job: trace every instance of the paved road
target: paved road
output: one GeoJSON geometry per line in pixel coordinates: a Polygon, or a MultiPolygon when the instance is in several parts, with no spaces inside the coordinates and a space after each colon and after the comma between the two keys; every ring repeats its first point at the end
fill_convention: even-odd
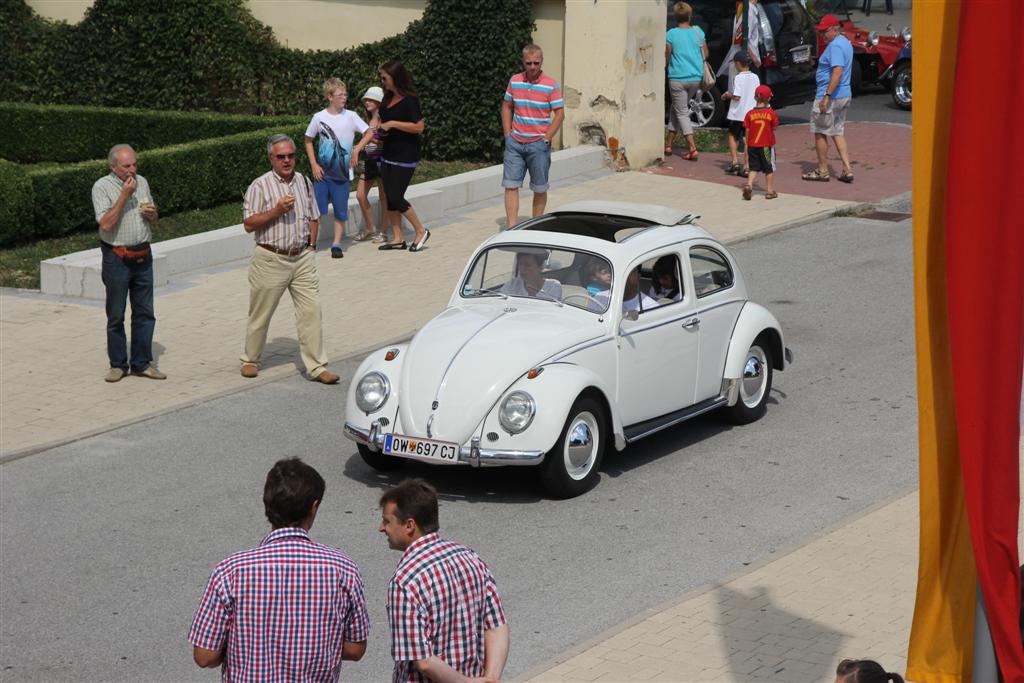
{"type": "MultiPolygon", "coordinates": [[[[854,98],[848,113],[847,121],[862,121],[896,123],[911,125],[911,112],[900,109],[893,103],[890,92],[877,86],[868,86],[864,93],[854,98]]],[[[797,104],[777,110],[782,124],[808,123],[811,103],[797,104]]]]}
{"type": "MultiPolygon", "coordinates": [[[[737,571],[893,495],[917,481],[910,224],[839,218],[742,243],[735,250],[752,291],[778,314],[798,363],[777,378],[767,418],[751,426],[731,429],[712,417],[674,428],[609,459],[597,489],[571,502],[539,498],[530,471],[409,468],[408,473],[427,476],[442,490],[441,533],[477,548],[494,568],[513,627],[513,648],[508,673],[514,676],[646,608],[737,571]]],[[[329,485],[313,537],[346,549],[364,570],[375,628],[365,661],[345,668],[344,680],[383,681],[389,669],[383,599],[386,581],[398,558],[377,533],[376,496],[399,477],[369,471],[340,434],[342,393],[292,377],[0,466],[0,613],[0,671],[5,681],[110,680],[216,680],[216,674],[194,669],[184,636],[211,566],[228,553],[257,543],[266,529],[260,498],[264,474],[274,459],[299,454],[323,473],[329,485]]],[[[348,377],[355,360],[339,368],[348,377]]]]}

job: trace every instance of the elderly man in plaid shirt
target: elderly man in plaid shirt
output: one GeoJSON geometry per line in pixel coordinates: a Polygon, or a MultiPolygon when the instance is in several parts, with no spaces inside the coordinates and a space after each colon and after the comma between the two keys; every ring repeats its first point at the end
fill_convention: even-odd
{"type": "Polygon", "coordinates": [[[358,568],[342,551],[313,542],[308,535],[325,492],[325,482],[316,470],[297,458],[279,460],[268,474],[264,490],[265,511],[273,529],[257,548],[236,553],[216,565],[187,637],[194,647],[194,659],[201,668],[222,667],[222,682],[269,682],[273,681],[338,682],[342,660],[358,661],[365,654],[369,623],[362,577],[358,568]]]}
{"type": "Polygon", "coordinates": [[[494,580],[486,564],[471,550],[461,545],[440,539],[438,535],[438,504],[436,490],[422,479],[408,479],[383,494],[380,500],[382,519],[379,530],[387,536],[389,546],[404,553],[389,584],[387,606],[392,638],[392,652],[395,662],[393,682],[500,681],[509,650],[509,630],[494,580]]]}

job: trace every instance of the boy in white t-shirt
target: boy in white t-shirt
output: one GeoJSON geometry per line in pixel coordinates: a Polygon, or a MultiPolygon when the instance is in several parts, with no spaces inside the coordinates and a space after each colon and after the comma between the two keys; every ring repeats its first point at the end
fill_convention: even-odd
{"type": "Polygon", "coordinates": [[[744,164],[740,166],[738,153],[739,143],[744,137],[743,122],[748,111],[753,108],[755,103],[754,92],[760,84],[759,77],[751,71],[749,66],[750,62],[748,55],[743,52],[737,52],[732,59],[737,71],[732,91],[723,94],[722,99],[730,102],[727,118],[728,124],[728,142],[731,159],[731,164],[726,168],[725,173],[747,177],[749,165],[744,151],[744,164]]]}
{"type": "Polygon", "coordinates": [[[324,94],[328,102],[327,108],[313,115],[305,133],[305,145],[314,180],[314,193],[321,215],[326,215],[329,200],[333,206],[334,216],[334,231],[331,253],[333,258],[343,258],[341,243],[348,215],[348,197],[354,168],[357,164],[359,153],[368,141],[366,122],[354,112],[346,109],[347,89],[345,83],[335,77],[324,82],[324,94]],[[358,144],[354,144],[356,134],[362,135],[358,144]]]}

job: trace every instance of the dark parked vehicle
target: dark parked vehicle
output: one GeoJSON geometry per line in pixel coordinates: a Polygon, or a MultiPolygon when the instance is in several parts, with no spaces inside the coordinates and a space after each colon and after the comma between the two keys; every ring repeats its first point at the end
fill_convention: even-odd
{"type": "MultiPolygon", "coordinates": [[[[759,0],[762,65],[758,73],[762,83],[770,86],[774,92],[773,107],[780,107],[812,101],[815,89],[815,74],[818,52],[818,41],[815,28],[816,21],[799,0],[759,0]]],[[[688,0],[693,9],[692,25],[698,25],[704,31],[709,52],[709,62],[716,72],[731,47],[735,3],[728,0],[688,0]]],[[[691,119],[695,126],[722,126],[729,106],[720,97],[728,89],[728,78],[723,74],[712,89],[700,92],[697,97],[690,99],[691,119]]],[[[669,1],[668,29],[676,25],[672,12],[673,2],[669,1]]],[[[670,98],[666,97],[667,107],[670,98]]]]}
{"type": "Polygon", "coordinates": [[[883,75],[883,82],[891,82],[892,97],[895,104],[902,109],[910,110],[912,106],[911,88],[912,84],[911,71],[911,42],[908,41],[898,55],[895,61],[883,75]]]}

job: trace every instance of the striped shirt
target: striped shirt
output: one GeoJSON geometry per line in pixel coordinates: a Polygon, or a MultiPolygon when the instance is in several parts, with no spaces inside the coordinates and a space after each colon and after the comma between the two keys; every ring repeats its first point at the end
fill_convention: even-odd
{"type": "Polygon", "coordinates": [[[284,195],[292,194],[296,199],[292,210],[273,221],[263,228],[254,231],[256,243],[268,244],[281,249],[294,249],[305,246],[310,236],[310,224],[319,219],[320,213],[314,197],[312,185],[308,179],[300,173],[295,172],[291,180],[287,182],[273,171],[269,171],[252,182],[246,191],[243,204],[243,219],[271,210],[284,195]]]}
{"type": "Polygon", "coordinates": [[[189,632],[188,641],[197,647],[220,652],[227,645],[220,676],[224,682],[333,682],[339,680],[343,642],[365,642],[368,636],[369,622],[362,577],[356,565],[340,551],[311,541],[306,530],[295,526],[273,530],[257,548],[236,553],[218,564],[211,577],[189,632]]]}
{"type": "Polygon", "coordinates": [[[392,654],[395,661],[393,682],[427,683],[428,679],[418,672],[413,662],[435,656],[465,676],[481,676],[484,671],[484,631],[496,628],[506,623],[495,582],[486,564],[471,550],[461,545],[440,539],[435,532],[419,538],[406,549],[389,584],[387,606],[392,638],[392,654]]]}
{"type": "MultiPolygon", "coordinates": [[[[141,216],[140,201],[153,201],[148,183],[143,176],[136,174],[137,187],[135,192],[127,199],[119,221],[115,225],[112,231],[99,230],[99,236],[102,241],[114,246],[132,246],[151,241],[152,235],[150,224],[141,216]]],[[[93,183],[92,198],[96,220],[99,222],[118,200],[123,186],[123,181],[112,172],[93,183]]]]}
{"type": "Polygon", "coordinates": [[[542,138],[550,127],[553,111],[565,107],[560,85],[542,72],[536,82],[526,81],[524,72],[512,75],[504,95],[504,100],[513,102],[512,137],[519,142],[531,142],[542,138]]]}

